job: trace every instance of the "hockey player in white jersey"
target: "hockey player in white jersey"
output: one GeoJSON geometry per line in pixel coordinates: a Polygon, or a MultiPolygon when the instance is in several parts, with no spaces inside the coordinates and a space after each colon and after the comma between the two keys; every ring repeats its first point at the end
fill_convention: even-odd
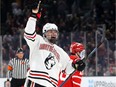
{"type": "MultiPolygon", "coordinates": [[[[28,73],[25,85],[25,87],[58,87],[59,72],[65,69],[66,73],[69,74],[73,72],[75,68],[72,67],[72,62],[69,57],[67,53],[61,48],[55,44],[58,38],[59,33],[58,28],[54,23],[46,23],[43,27],[43,36],[36,34],[35,30],[37,18],[38,16],[38,11],[40,3],[39,3],[36,9],[32,9],[32,14],[30,18],[29,16],[25,29],[24,37],[30,49],[30,54],[29,58],[30,64],[30,69],[28,73]]],[[[73,65],[77,66],[77,63],[73,64],[73,65]]]]}

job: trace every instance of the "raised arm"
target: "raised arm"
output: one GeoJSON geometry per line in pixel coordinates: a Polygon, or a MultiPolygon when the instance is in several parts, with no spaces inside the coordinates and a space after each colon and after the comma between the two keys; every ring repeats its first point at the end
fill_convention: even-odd
{"type": "Polygon", "coordinates": [[[38,4],[36,9],[35,6],[33,9],[32,7],[32,12],[29,18],[28,19],[25,29],[24,37],[30,40],[34,41],[34,40],[36,36],[36,31],[35,33],[36,27],[36,21],[41,17],[41,13],[37,13],[39,12],[39,7],[41,2],[40,0],[38,4]]]}

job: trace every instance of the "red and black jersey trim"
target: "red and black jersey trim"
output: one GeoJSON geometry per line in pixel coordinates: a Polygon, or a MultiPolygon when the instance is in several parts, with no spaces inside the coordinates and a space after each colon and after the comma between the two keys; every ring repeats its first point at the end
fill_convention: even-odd
{"type": "Polygon", "coordinates": [[[35,79],[39,79],[47,81],[53,85],[55,87],[57,87],[58,83],[58,82],[55,78],[48,76],[50,75],[46,72],[40,71],[30,71],[29,76],[27,77],[35,79]]]}
{"type": "Polygon", "coordinates": [[[28,40],[35,41],[36,33],[35,31],[33,34],[26,33],[25,31],[24,35],[28,40]]]}

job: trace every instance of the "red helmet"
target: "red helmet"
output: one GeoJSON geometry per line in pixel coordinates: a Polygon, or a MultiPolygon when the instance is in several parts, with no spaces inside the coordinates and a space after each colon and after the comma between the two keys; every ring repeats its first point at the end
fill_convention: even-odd
{"type": "Polygon", "coordinates": [[[85,49],[83,44],[76,42],[72,42],[70,48],[70,53],[76,54],[75,53],[79,52],[79,53],[85,49]]]}

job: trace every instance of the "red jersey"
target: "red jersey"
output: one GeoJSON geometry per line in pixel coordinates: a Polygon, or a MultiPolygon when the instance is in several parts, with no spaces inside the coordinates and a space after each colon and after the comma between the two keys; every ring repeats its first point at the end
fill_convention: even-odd
{"type": "MultiPolygon", "coordinates": [[[[62,87],[80,87],[81,83],[82,76],[82,72],[78,71],[74,72],[74,73],[65,83],[62,87]]],[[[61,72],[59,76],[59,80],[58,85],[59,86],[64,82],[69,75],[65,75],[67,74],[65,72],[61,72]]],[[[78,59],[80,60],[81,59],[76,57],[78,56],[72,55],[69,57],[73,60],[78,59]]]]}

